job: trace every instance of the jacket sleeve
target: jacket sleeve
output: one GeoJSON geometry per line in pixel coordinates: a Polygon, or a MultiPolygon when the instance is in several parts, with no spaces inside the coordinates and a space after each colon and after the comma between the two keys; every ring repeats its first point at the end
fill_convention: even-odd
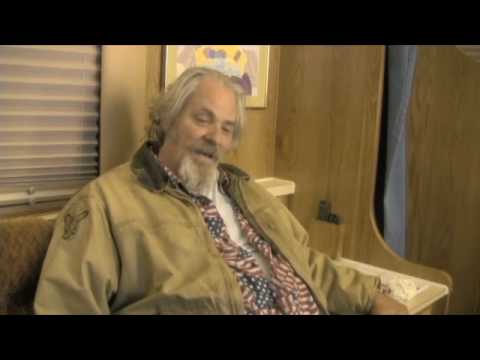
{"type": "Polygon", "coordinates": [[[34,302],[34,310],[36,314],[110,314],[109,305],[118,288],[119,266],[119,260],[105,212],[99,202],[81,192],[71,200],[57,218],[53,235],[42,269],[34,302]]]}
{"type": "Polygon", "coordinates": [[[335,264],[329,256],[314,249],[309,246],[309,235],[295,217],[285,208],[291,223],[295,239],[303,246],[308,255],[308,269],[315,285],[325,295],[328,311],[335,314],[354,314],[369,313],[373,305],[373,301],[378,292],[380,281],[378,277],[370,276],[349,268],[335,264]]]}

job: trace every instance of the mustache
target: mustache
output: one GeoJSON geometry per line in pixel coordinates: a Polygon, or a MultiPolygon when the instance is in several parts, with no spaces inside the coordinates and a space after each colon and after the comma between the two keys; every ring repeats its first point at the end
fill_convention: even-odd
{"type": "Polygon", "coordinates": [[[220,157],[222,153],[218,146],[214,144],[198,144],[200,145],[193,146],[192,150],[195,152],[208,156],[216,160],[218,160],[220,157]]]}

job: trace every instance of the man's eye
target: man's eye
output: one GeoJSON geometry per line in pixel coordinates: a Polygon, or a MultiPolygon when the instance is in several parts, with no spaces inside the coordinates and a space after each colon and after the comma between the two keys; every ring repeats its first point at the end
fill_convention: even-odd
{"type": "Polygon", "coordinates": [[[227,126],[228,127],[224,127],[221,129],[225,132],[224,133],[228,134],[232,134],[233,132],[233,127],[227,126]]]}
{"type": "Polygon", "coordinates": [[[198,117],[195,117],[196,121],[201,124],[205,124],[208,123],[208,119],[204,117],[200,116],[196,116],[198,117]]]}

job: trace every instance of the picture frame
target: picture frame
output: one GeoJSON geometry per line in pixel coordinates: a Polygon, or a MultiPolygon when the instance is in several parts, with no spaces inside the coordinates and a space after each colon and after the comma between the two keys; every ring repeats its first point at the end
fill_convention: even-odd
{"type": "Polygon", "coordinates": [[[246,108],[263,108],[267,107],[267,99],[270,46],[262,45],[167,45],[164,54],[163,85],[164,88],[173,82],[184,71],[189,67],[202,66],[213,68],[222,72],[234,79],[245,89],[246,95],[246,108]]]}

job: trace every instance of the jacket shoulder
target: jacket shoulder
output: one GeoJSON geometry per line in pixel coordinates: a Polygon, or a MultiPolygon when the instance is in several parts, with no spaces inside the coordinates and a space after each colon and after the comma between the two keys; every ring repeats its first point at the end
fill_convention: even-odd
{"type": "Polygon", "coordinates": [[[133,174],[131,171],[128,163],[125,163],[114,168],[108,171],[94,179],[82,187],[72,198],[70,202],[80,199],[87,198],[96,199],[98,200],[106,189],[113,188],[123,187],[122,184],[132,183],[132,178],[133,174]]]}

